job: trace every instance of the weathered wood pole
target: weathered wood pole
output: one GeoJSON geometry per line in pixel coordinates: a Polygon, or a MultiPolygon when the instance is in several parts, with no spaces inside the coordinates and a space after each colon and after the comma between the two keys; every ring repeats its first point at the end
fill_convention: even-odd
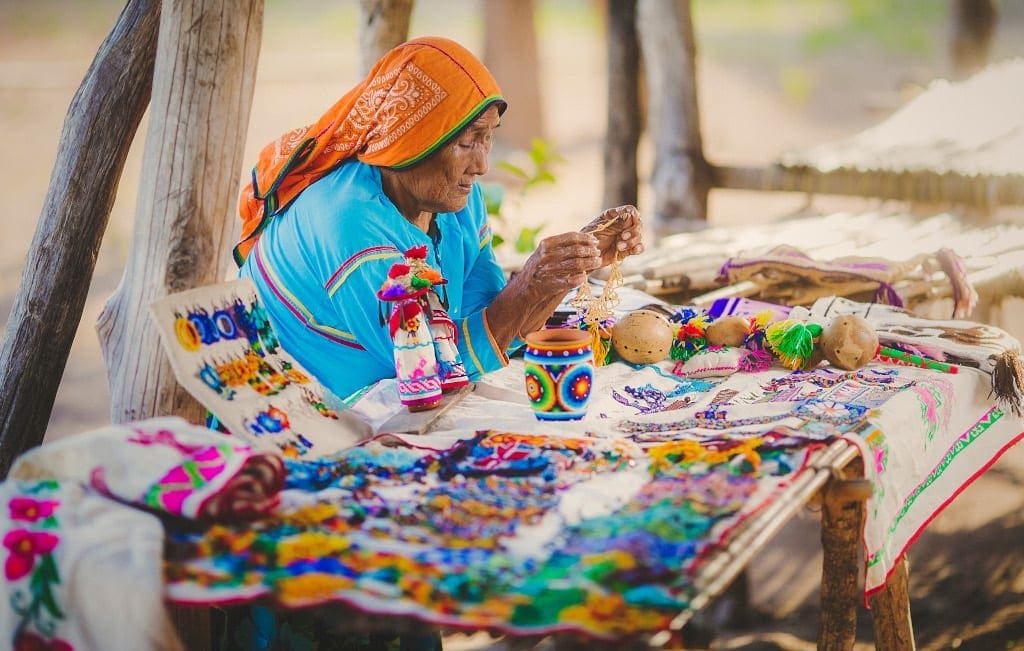
{"type": "Polygon", "coordinates": [[[407,40],[414,0],[359,0],[359,21],[360,70],[363,75],[368,73],[377,60],[394,47],[407,40]]]}
{"type": "Polygon", "coordinates": [[[221,281],[229,268],[235,210],[262,30],[263,0],[165,0],[160,22],[158,52],[153,81],[153,103],[145,147],[132,242],[122,281],[105,306],[96,325],[105,358],[111,392],[111,421],[124,422],[159,415],[176,414],[198,423],[204,415],[199,405],[177,384],[150,318],[148,304],[168,294],[221,281]]]}
{"type": "Polygon", "coordinates": [[[535,6],[534,0],[518,0],[512,3],[505,0],[485,0],[483,4],[484,12],[484,46],[483,61],[498,82],[509,103],[509,111],[502,117],[501,128],[495,132],[495,138],[504,146],[514,149],[528,150],[534,139],[545,139],[546,134],[542,108],[542,95],[540,81],[540,61],[534,20],[535,6]]]}
{"type": "Polygon", "coordinates": [[[818,648],[827,651],[840,650],[847,651],[853,648],[856,636],[857,606],[861,593],[858,583],[862,561],[859,547],[865,515],[865,502],[871,494],[870,482],[855,478],[863,477],[863,461],[858,458],[845,469],[844,474],[855,479],[833,478],[823,490],[823,501],[821,538],[823,553],[820,624],[817,643],[818,648]]]}
{"type": "Polygon", "coordinates": [[[710,170],[703,153],[696,84],[696,47],[689,0],[637,0],[637,25],[647,78],[649,102],[649,131],[655,147],[655,157],[651,183],[655,196],[653,227],[658,234],[665,234],[692,229],[706,220],[708,194],[711,187],[710,170]]]}
{"type": "Polygon", "coordinates": [[[110,34],[102,44],[68,108],[48,190],[24,268],[23,278],[7,324],[0,356],[0,429],[0,479],[6,476],[12,462],[21,452],[42,443],[49,417],[86,300],[97,257],[128,151],[150,99],[160,11],[160,0],[128,0],[110,34]]]}
{"type": "Polygon", "coordinates": [[[950,54],[954,77],[960,79],[966,78],[985,67],[987,63],[998,18],[998,10],[994,0],[951,0],[950,50],[950,54]]]}
{"type": "Polygon", "coordinates": [[[607,94],[607,125],[603,151],[604,183],[602,206],[607,207],[638,203],[638,191],[637,150],[642,127],[640,96],[640,48],[636,27],[636,0],[613,0],[607,3],[607,26],[606,45],[608,73],[607,94]]]}
{"type": "MultiPolygon", "coordinates": [[[[202,422],[203,410],[177,383],[149,316],[148,304],[170,293],[221,281],[229,267],[235,208],[262,32],[263,0],[165,0],[160,20],[150,119],[145,148],[132,243],[121,283],[104,308],[96,325],[106,364],[111,392],[111,421],[124,422],[158,415],[177,414],[193,422],[202,422]]],[[[211,642],[208,610],[175,608],[171,614],[187,649],[208,649],[211,642]]]]}
{"type": "Polygon", "coordinates": [[[914,651],[916,647],[913,631],[909,599],[909,563],[905,554],[897,563],[890,575],[883,589],[870,598],[876,648],[888,651],[914,651]]]}

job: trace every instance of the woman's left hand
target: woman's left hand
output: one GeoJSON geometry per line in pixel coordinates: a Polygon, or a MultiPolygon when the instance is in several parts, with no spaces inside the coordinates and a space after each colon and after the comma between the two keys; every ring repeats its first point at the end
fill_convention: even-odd
{"type": "Polygon", "coordinates": [[[638,254],[644,250],[641,231],[642,221],[637,209],[632,204],[604,210],[601,214],[580,230],[585,233],[590,233],[598,239],[598,245],[601,255],[602,266],[606,266],[612,263],[616,258],[621,259],[629,255],[638,254]]]}

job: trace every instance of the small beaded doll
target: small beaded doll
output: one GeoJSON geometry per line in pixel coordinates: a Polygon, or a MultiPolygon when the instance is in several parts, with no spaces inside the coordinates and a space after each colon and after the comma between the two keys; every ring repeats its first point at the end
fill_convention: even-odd
{"type": "Polygon", "coordinates": [[[394,303],[388,323],[394,346],[396,377],[401,401],[412,411],[427,410],[439,406],[442,392],[465,386],[469,380],[457,348],[457,330],[434,289],[447,282],[438,272],[426,263],[426,246],[416,246],[405,252],[405,261],[392,265],[387,278],[378,292],[379,300],[394,303]]]}

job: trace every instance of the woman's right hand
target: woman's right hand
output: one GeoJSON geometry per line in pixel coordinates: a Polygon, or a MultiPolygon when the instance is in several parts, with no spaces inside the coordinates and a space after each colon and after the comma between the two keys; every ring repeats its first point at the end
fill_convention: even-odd
{"type": "Polygon", "coordinates": [[[500,349],[506,348],[514,338],[543,327],[547,319],[570,291],[587,281],[587,273],[602,266],[597,237],[588,233],[570,232],[544,238],[524,264],[523,268],[512,276],[508,283],[487,309],[487,319],[491,333],[500,349]]]}
{"type": "Polygon", "coordinates": [[[520,290],[530,295],[534,300],[544,300],[556,297],[561,298],[572,289],[587,281],[587,274],[601,266],[602,262],[597,238],[593,234],[578,232],[569,232],[542,239],[533,254],[528,258],[520,272],[516,274],[519,278],[517,284],[526,283],[520,290]]]}

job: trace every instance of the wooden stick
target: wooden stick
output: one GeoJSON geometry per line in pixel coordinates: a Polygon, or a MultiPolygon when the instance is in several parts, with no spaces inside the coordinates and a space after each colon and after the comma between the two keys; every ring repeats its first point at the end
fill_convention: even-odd
{"type": "Polygon", "coordinates": [[[662,647],[668,644],[698,610],[704,607],[714,598],[722,593],[774,536],[829,480],[837,469],[845,466],[857,458],[858,450],[845,441],[840,439],[814,456],[808,469],[794,478],[776,499],[736,531],[719,551],[713,552],[701,569],[695,580],[698,590],[687,609],[680,613],[671,621],[667,630],[656,633],[647,641],[651,647],[662,647]]]}
{"type": "MultiPolygon", "coordinates": [[[[821,592],[820,626],[817,641],[819,649],[852,649],[856,636],[857,601],[860,595],[858,580],[861,563],[859,544],[864,522],[865,513],[864,502],[857,492],[852,493],[841,488],[841,481],[834,480],[825,487],[823,503],[821,540],[823,549],[823,566],[821,592]]],[[[858,458],[848,467],[853,474],[863,476],[863,461],[858,458]]]]}
{"type": "Polygon", "coordinates": [[[896,651],[912,651],[916,648],[910,612],[908,583],[909,569],[908,561],[905,555],[896,564],[883,589],[870,598],[876,646],[880,649],[896,651]]]}

